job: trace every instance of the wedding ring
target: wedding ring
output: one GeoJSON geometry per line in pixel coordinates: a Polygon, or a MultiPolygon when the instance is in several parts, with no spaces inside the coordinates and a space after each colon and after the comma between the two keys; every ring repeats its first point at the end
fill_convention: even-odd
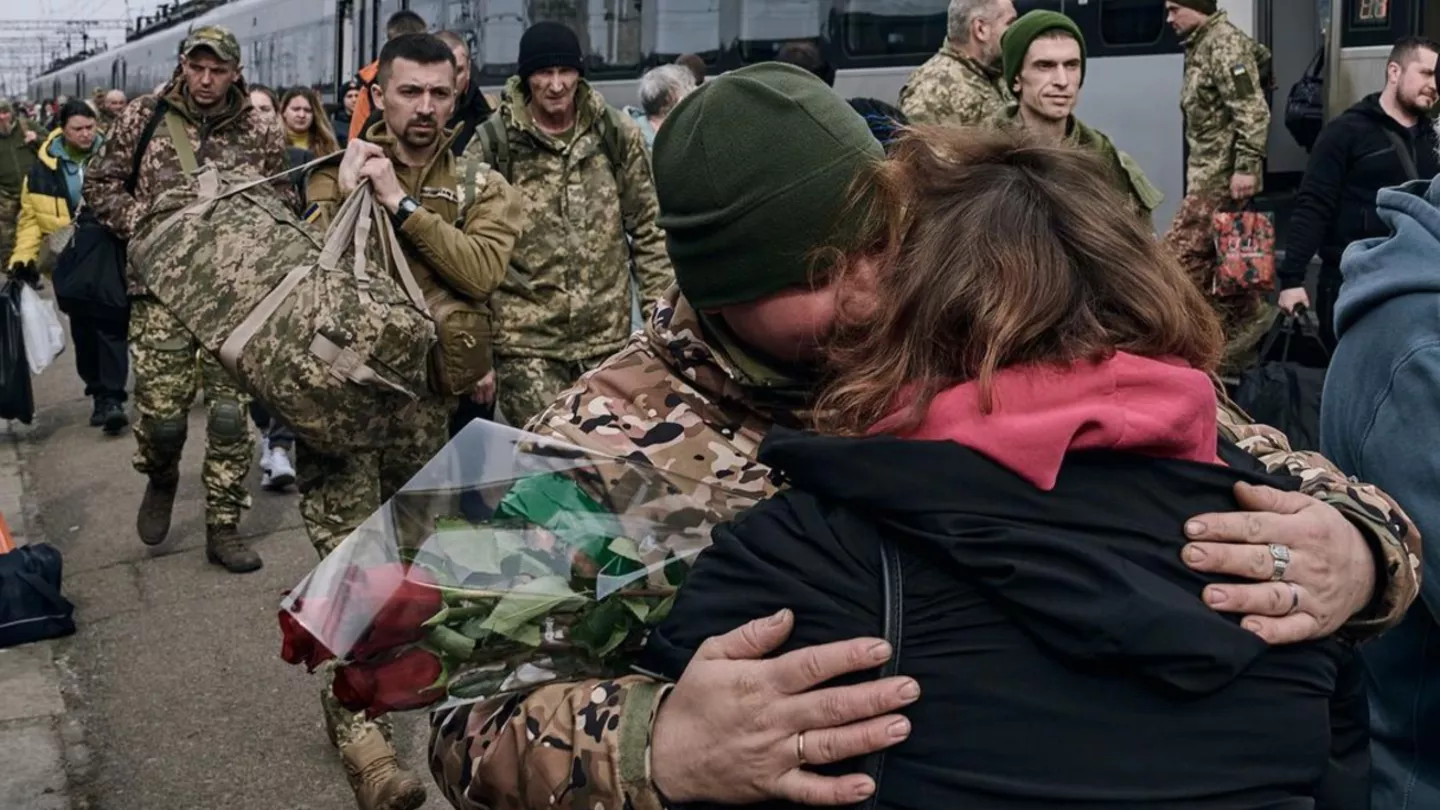
{"type": "Polygon", "coordinates": [[[1291,559],[1291,551],[1287,546],[1273,543],[1267,546],[1272,559],[1272,568],[1271,581],[1279,581],[1283,579],[1291,559]]]}
{"type": "Polygon", "coordinates": [[[796,735],[796,753],[799,764],[803,766],[807,764],[805,753],[804,732],[802,731],[796,735]]]}
{"type": "Polygon", "coordinates": [[[1293,614],[1298,610],[1300,597],[1300,591],[1297,585],[1292,582],[1285,582],[1291,592],[1292,599],[1290,607],[1286,613],[1287,616],[1293,614]]]}

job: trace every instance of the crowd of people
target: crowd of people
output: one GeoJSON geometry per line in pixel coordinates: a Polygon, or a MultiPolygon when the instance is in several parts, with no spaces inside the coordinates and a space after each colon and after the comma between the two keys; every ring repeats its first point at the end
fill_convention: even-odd
{"type": "MultiPolygon", "coordinates": [[[[888,807],[1362,808],[1402,807],[1397,792],[1440,791],[1440,766],[1424,758],[1432,594],[1422,593],[1420,532],[1435,524],[1428,453],[1406,438],[1427,401],[1435,301],[1423,260],[1440,244],[1434,133],[1436,43],[1408,38],[1391,52],[1385,88],[1329,124],[1311,156],[1283,270],[1282,310],[1308,304],[1303,268],[1320,251],[1319,311],[1336,326],[1325,418],[1327,461],[1236,409],[1219,380],[1250,363],[1274,312],[1260,291],[1217,295],[1212,214],[1258,194],[1269,127],[1269,54],[1208,0],[1167,1],[1166,18],[1185,42],[1186,197],[1162,239],[1151,220],[1164,195],[1115,141],[1074,116],[1086,78],[1086,39],[1063,13],[1016,13],[1012,0],[950,0],[946,44],[908,80],[897,104],[836,94],[834,71],[811,43],[790,43],[771,61],[712,78],[695,56],[649,70],[640,81],[640,106],[616,110],[588,83],[579,38],[563,23],[536,22],[521,36],[517,71],[498,96],[482,92],[465,40],[404,10],[389,18],[386,44],[328,114],[315,91],[247,84],[240,41],[216,26],[190,32],[169,83],[128,103],[119,90],[22,111],[0,103],[0,249],[14,278],[39,285],[63,258],[65,230],[88,216],[123,242],[144,233],[161,193],[191,184],[187,161],[260,180],[320,234],[364,183],[387,214],[426,301],[445,303],[441,347],[466,346],[381,448],[340,452],[309,447],[229,376],[127,264],[85,268],[123,280],[126,305],[68,307],[78,369],[104,432],[123,434],[134,397],[135,469],[148,479],[135,524],[142,542],[168,539],[191,403],[204,390],[207,559],[237,574],[263,565],[238,532],[254,458],[269,490],[298,485],[305,528],[319,556],[328,555],[472,419],[494,419],[676,474],[715,525],[714,540],[647,646],[647,674],[550,684],[434,715],[429,764],[441,794],[458,809],[873,804],[888,807]],[[643,304],[643,329],[632,330],[633,298],[643,304]]],[[[361,810],[415,810],[426,800],[425,782],[396,759],[389,721],[345,710],[325,684],[322,711],[361,810]]]]}

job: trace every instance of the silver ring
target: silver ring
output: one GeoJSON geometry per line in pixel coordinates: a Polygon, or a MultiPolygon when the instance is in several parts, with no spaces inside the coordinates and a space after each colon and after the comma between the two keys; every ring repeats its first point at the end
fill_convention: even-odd
{"type": "Polygon", "coordinates": [[[1298,610],[1300,597],[1300,591],[1298,586],[1292,582],[1285,582],[1291,592],[1292,599],[1291,604],[1285,615],[1288,616],[1293,614],[1298,610]]]}
{"type": "Polygon", "coordinates": [[[1272,559],[1272,568],[1271,581],[1279,581],[1283,579],[1291,559],[1291,551],[1287,546],[1273,543],[1267,546],[1272,559]]]}
{"type": "Polygon", "coordinates": [[[796,753],[799,764],[803,766],[807,764],[805,753],[804,732],[802,731],[796,735],[796,753]]]}

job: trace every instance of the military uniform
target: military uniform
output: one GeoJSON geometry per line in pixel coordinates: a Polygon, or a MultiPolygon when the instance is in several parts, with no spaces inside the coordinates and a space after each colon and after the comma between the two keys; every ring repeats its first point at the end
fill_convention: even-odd
{"type": "Polygon", "coordinates": [[[538,129],[524,100],[518,76],[508,83],[499,112],[508,140],[514,185],[523,196],[528,225],[514,252],[509,273],[496,294],[496,366],[500,408],[509,422],[522,425],[583,373],[623,346],[631,331],[631,257],[647,310],[674,280],[662,232],[656,225],[657,203],[648,154],[640,131],[623,119],[621,164],[612,167],[600,135],[599,124],[609,114],[603,98],[582,79],[576,92],[577,120],[568,142],[538,129]]]}
{"type": "MultiPolygon", "coordinates": [[[[473,145],[457,158],[449,147],[457,131],[449,131],[428,166],[408,167],[393,159],[395,140],[381,121],[365,133],[365,139],[388,150],[403,189],[423,206],[406,218],[397,233],[415,281],[428,301],[438,294],[457,297],[484,311],[504,273],[525,222],[520,195],[483,161],[479,147],[473,145]]],[[[455,405],[454,396],[431,393],[421,399],[413,413],[399,415],[383,450],[343,456],[324,455],[300,443],[297,453],[297,483],[302,496],[300,509],[310,540],[322,559],[407,483],[449,441],[449,419],[455,405]]],[[[314,172],[308,185],[309,219],[323,229],[344,199],[338,184],[338,166],[328,165],[314,172]]],[[[339,706],[327,685],[322,696],[331,739],[343,747],[377,726],[339,706]]],[[[487,354],[491,347],[481,341],[476,350],[487,354]]],[[[378,726],[388,736],[388,726],[378,726]]]]}
{"type": "MultiPolygon", "coordinates": [[[[690,493],[709,505],[707,520],[724,520],[776,490],[767,468],[754,460],[761,441],[774,424],[797,426],[805,421],[794,400],[770,394],[769,405],[756,403],[755,391],[799,391],[751,359],[745,359],[725,336],[713,334],[676,290],[659,307],[648,330],[565,393],[531,425],[531,429],[602,453],[641,458],[656,468],[699,483],[705,491],[690,493]]],[[[462,810],[540,808],[656,810],[664,805],[648,779],[650,730],[657,707],[670,686],[640,675],[542,686],[527,695],[513,695],[434,714],[432,721],[431,769],[451,804],[462,810]]],[[[1383,552],[1387,564],[1378,573],[1383,590],[1375,610],[1352,619],[1342,632],[1353,638],[1370,637],[1398,622],[1418,592],[1419,536],[1400,507],[1373,487],[1352,482],[1317,454],[1291,452],[1282,433],[1247,422],[1223,396],[1218,414],[1221,433],[1276,471],[1284,470],[1303,478],[1302,490],[1341,509],[1383,552]]]]}
{"type": "Polygon", "coordinates": [[[8,262],[14,250],[20,213],[23,182],[37,159],[38,149],[45,137],[32,122],[21,117],[18,111],[14,111],[11,131],[0,135],[0,260],[8,262]],[[36,137],[28,144],[24,141],[29,132],[36,137]]]}
{"type": "Polygon", "coordinates": [[[1232,174],[1245,174],[1257,177],[1257,188],[1262,175],[1271,115],[1263,94],[1262,78],[1270,58],[1268,51],[1230,23],[1225,12],[1217,12],[1185,40],[1186,54],[1181,98],[1187,150],[1186,193],[1165,240],[1197,285],[1207,295],[1222,321],[1227,345],[1221,373],[1237,373],[1251,361],[1251,351],[1268,326],[1273,314],[1260,293],[1249,293],[1218,299],[1212,293],[1217,257],[1214,246],[1213,214],[1230,199],[1229,186],[1232,174]]]}
{"type": "Polygon", "coordinates": [[[1013,101],[1013,96],[1004,85],[1001,70],[995,66],[986,66],[957,50],[947,41],[938,53],[916,69],[900,92],[900,108],[913,125],[981,126],[1013,101]]]}
{"type": "MultiPolygon", "coordinates": [[[[188,432],[188,414],[198,388],[204,387],[207,413],[205,459],[201,474],[206,492],[206,525],[211,530],[235,526],[251,500],[244,484],[255,450],[247,416],[248,398],[230,376],[151,295],[133,266],[127,267],[127,286],[132,302],[129,336],[137,413],[134,468],[154,480],[173,482],[188,432]]],[[[124,189],[142,133],[162,96],[147,95],[128,104],[86,172],[83,195],[99,220],[123,240],[143,238],[151,205],[161,192],[189,184],[166,125],[157,126],[142,159],[133,197],[124,189]]],[[[235,83],[223,110],[205,118],[191,102],[179,78],[166,87],[162,95],[171,110],[179,114],[199,165],[212,164],[222,171],[258,179],[278,174],[287,169],[283,135],[278,123],[255,113],[243,84],[235,83]]],[[[274,183],[274,191],[293,205],[297,200],[288,177],[274,183]]]]}

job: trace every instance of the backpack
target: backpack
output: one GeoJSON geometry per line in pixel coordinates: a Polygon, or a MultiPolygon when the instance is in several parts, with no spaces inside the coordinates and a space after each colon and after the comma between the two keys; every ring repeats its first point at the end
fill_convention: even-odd
{"type": "MultiPolygon", "coordinates": [[[[505,124],[498,105],[495,110],[478,129],[477,135],[484,149],[485,160],[509,182],[513,184],[513,162],[505,124]]],[[[624,136],[623,124],[620,119],[622,113],[607,104],[603,115],[597,125],[602,147],[623,198],[624,136]]]]}
{"type": "Polygon", "coordinates": [[[71,635],[76,631],[73,615],[75,607],[60,593],[64,558],[57,549],[45,542],[20,547],[0,555],[0,648],[12,647],[37,641],[71,635]]]}
{"type": "Polygon", "coordinates": [[[1298,145],[1308,152],[1313,148],[1324,125],[1324,60],[1325,54],[1323,46],[1313,58],[1305,73],[1290,89],[1285,110],[1284,124],[1298,145]]]}
{"type": "Polygon", "coordinates": [[[393,445],[395,432],[428,389],[428,363],[436,338],[435,326],[419,288],[407,272],[390,273],[384,247],[370,245],[376,217],[382,217],[379,228],[392,253],[401,252],[368,183],[347,198],[322,242],[269,185],[273,180],[236,180],[209,166],[198,175],[198,188],[168,190],[157,197],[153,224],[130,248],[130,258],[152,294],[222,366],[300,439],[323,454],[346,455],[393,445]]]}

